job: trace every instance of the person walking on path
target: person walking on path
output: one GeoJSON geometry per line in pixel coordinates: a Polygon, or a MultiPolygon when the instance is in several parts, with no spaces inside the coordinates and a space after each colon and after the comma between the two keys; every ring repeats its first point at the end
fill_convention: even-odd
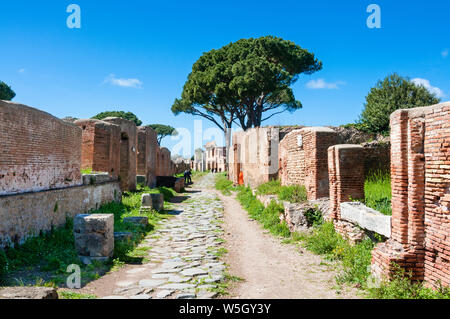
{"type": "Polygon", "coordinates": [[[190,168],[188,171],[187,169],[184,173],[185,183],[187,185],[192,184],[191,174],[192,175],[190,168]]]}

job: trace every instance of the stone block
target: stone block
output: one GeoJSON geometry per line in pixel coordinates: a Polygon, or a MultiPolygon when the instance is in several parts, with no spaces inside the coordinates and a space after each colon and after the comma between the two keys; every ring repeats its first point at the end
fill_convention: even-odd
{"type": "Polygon", "coordinates": [[[164,198],[163,194],[149,194],[151,195],[153,208],[158,211],[160,211],[164,210],[164,198]]]}
{"type": "Polygon", "coordinates": [[[5,288],[0,288],[0,299],[58,299],[57,291],[55,288],[45,287],[7,287],[5,288]]]}
{"type": "Polygon", "coordinates": [[[178,178],[175,182],[174,186],[174,190],[178,193],[182,193],[184,189],[185,186],[185,182],[184,178],[178,178]]]}
{"type": "Polygon", "coordinates": [[[153,208],[153,199],[151,195],[152,194],[143,194],[141,198],[141,207],[144,208],[153,208]]]}
{"type": "Polygon", "coordinates": [[[125,223],[129,223],[139,225],[148,226],[149,222],[147,217],[141,216],[143,217],[127,217],[123,219],[124,224],[125,223]]]}
{"type": "Polygon", "coordinates": [[[86,174],[82,175],[83,183],[83,185],[91,185],[100,184],[112,181],[117,179],[112,177],[107,173],[95,173],[93,174],[86,174]]]}
{"type": "Polygon", "coordinates": [[[132,233],[130,232],[114,232],[114,240],[117,241],[131,240],[132,238],[132,233]]]}
{"type": "Polygon", "coordinates": [[[74,220],[74,225],[75,247],[79,256],[91,258],[107,258],[112,257],[114,249],[114,214],[94,214],[90,215],[84,214],[82,215],[77,215],[74,220]]]}
{"type": "Polygon", "coordinates": [[[363,228],[377,233],[389,238],[391,235],[391,216],[387,216],[375,210],[370,208],[359,202],[345,202],[340,204],[341,215],[341,219],[354,223],[363,228]]]}

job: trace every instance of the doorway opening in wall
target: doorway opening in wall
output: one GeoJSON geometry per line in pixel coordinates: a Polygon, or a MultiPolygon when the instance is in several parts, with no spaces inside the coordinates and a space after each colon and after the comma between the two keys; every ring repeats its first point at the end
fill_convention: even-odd
{"type": "Polygon", "coordinates": [[[122,189],[125,189],[128,178],[129,156],[129,139],[127,134],[122,132],[121,136],[120,147],[120,177],[122,189]]]}

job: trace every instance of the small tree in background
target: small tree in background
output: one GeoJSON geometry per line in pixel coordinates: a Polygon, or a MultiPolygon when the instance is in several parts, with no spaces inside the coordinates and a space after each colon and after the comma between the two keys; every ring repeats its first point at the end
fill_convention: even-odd
{"type": "Polygon", "coordinates": [[[2,100],[11,101],[16,95],[14,91],[12,90],[10,86],[9,86],[5,83],[1,81],[0,82],[0,100],[2,100]]]}
{"type": "Polygon", "coordinates": [[[379,81],[376,86],[372,88],[366,97],[366,101],[364,109],[361,115],[359,128],[374,133],[389,134],[389,130],[390,116],[395,110],[426,106],[439,103],[440,99],[434,94],[430,92],[423,86],[416,85],[407,78],[399,76],[398,74],[394,73],[379,81]]]}
{"type": "Polygon", "coordinates": [[[167,125],[157,124],[146,125],[155,130],[158,136],[157,138],[159,146],[161,143],[162,139],[168,136],[174,136],[178,135],[178,133],[175,128],[172,127],[167,125]]]}
{"type": "Polygon", "coordinates": [[[97,119],[101,120],[106,118],[109,117],[117,117],[132,121],[137,125],[135,126],[140,126],[142,125],[142,121],[138,119],[138,118],[135,114],[131,112],[117,111],[106,111],[98,114],[91,118],[93,119],[97,119]]]}

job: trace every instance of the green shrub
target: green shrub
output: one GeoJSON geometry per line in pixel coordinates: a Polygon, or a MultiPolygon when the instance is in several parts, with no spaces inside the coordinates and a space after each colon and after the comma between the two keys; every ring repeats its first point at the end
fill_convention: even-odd
{"type": "Polygon", "coordinates": [[[311,209],[307,210],[304,214],[307,220],[308,224],[308,226],[318,226],[322,224],[323,222],[323,216],[321,211],[316,208],[317,209],[311,209]]]}

